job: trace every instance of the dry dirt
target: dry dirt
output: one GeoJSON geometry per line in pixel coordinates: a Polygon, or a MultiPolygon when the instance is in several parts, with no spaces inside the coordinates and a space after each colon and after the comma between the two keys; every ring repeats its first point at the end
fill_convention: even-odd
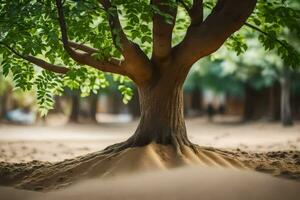
{"type": "Polygon", "coordinates": [[[68,199],[77,200],[200,200],[293,200],[299,200],[300,194],[300,183],[288,180],[275,178],[264,174],[254,172],[233,170],[192,167],[181,168],[165,171],[150,172],[146,173],[120,177],[107,180],[101,180],[93,179],[77,184],[66,189],[47,193],[34,192],[5,187],[0,187],[1,200],[64,200],[68,199]]]}
{"type": "MultiPolygon", "coordinates": [[[[219,180],[225,188],[225,199],[238,199],[243,192],[250,189],[245,182],[252,182],[257,185],[255,192],[269,190],[271,185],[263,185],[264,181],[272,183],[276,186],[285,186],[281,194],[295,197],[300,197],[295,188],[300,188],[300,124],[296,123],[292,128],[284,128],[277,124],[261,122],[242,124],[231,118],[218,119],[213,123],[209,123],[204,119],[191,119],[187,121],[188,132],[191,140],[201,146],[213,146],[219,150],[207,148],[200,152],[201,156],[195,157],[187,151],[184,162],[200,165],[199,173],[195,170],[186,169],[186,174],[191,174],[193,184],[207,184],[208,177],[200,182],[195,178],[201,174],[214,174],[212,169],[207,169],[204,160],[208,157],[211,161],[209,166],[213,165],[218,167],[223,166],[234,168],[253,169],[293,180],[280,179],[251,172],[222,171],[219,180]],[[238,179],[241,186],[240,190],[235,190],[236,195],[230,198],[229,187],[236,187],[227,179],[230,174],[238,179]],[[252,174],[262,180],[251,179],[252,174]],[[225,186],[227,181],[229,186],[225,186]],[[264,187],[259,187],[260,183],[264,187]]],[[[69,167],[77,166],[79,158],[70,160],[62,165],[60,161],[100,150],[111,144],[122,141],[129,137],[136,126],[136,122],[122,124],[100,124],[96,125],[86,124],[70,124],[66,126],[29,126],[25,127],[4,125],[0,125],[0,162],[0,175],[2,184],[17,186],[24,188],[24,182],[17,182],[25,179],[25,188],[32,190],[42,190],[47,191],[55,189],[55,185],[64,187],[77,182],[65,173],[70,172],[69,167]],[[55,174],[58,165],[62,170],[54,178],[45,182],[40,179],[41,174],[55,174]],[[6,182],[3,177],[7,177],[9,173],[10,182],[6,182]]],[[[164,179],[158,177],[171,176],[159,171],[175,167],[174,163],[178,161],[175,156],[165,157],[165,155],[172,155],[170,148],[153,144],[143,148],[134,148],[105,160],[106,161],[91,159],[87,162],[94,162],[96,171],[92,169],[89,178],[106,177],[112,174],[113,181],[103,179],[82,184],[81,187],[90,188],[91,194],[106,190],[106,186],[113,188],[120,184],[131,185],[131,176],[137,179],[144,174],[135,173],[135,171],[152,173],[158,179],[145,178],[149,185],[163,182],[164,179]],[[117,179],[116,177],[123,177],[126,174],[128,178],[117,179]],[[99,190],[95,189],[98,183],[100,184],[99,190]],[[106,171],[108,165],[111,171],[106,171]],[[132,171],[134,175],[128,176],[132,171]],[[154,172],[153,169],[160,169],[154,172]]],[[[132,192],[129,185],[127,189],[122,190],[125,197],[107,193],[106,199],[139,199],[140,192],[132,192]]],[[[77,199],[83,199],[85,192],[75,187],[65,190],[57,195],[63,199],[68,196],[76,194],[80,191],[82,197],[77,199]]],[[[280,196],[270,192],[260,196],[246,195],[248,199],[275,199],[280,196]]],[[[8,194],[15,193],[22,196],[21,190],[15,191],[9,188],[0,188],[0,194],[8,194]]],[[[170,173],[177,177],[185,178],[184,173],[173,169],[170,173]]],[[[175,183],[170,186],[176,192],[176,187],[187,187],[182,183],[175,183]]],[[[176,199],[169,188],[166,193],[170,197],[162,199],[176,199]]],[[[212,188],[207,186],[200,194],[205,196],[212,188]]],[[[30,198],[37,195],[34,193],[24,193],[24,197],[28,194],[30,198]]],[[[211,180],[217,180],[219,175],[212,175],[211,180]]],[[[85,168],[80,165],[76,168],[81,172],[85,168]]],[[[189,186],[195,189],[194,193],[200,192],[193,185],[189,186]]],[[[185,193],[188,199],[196,199],[185,193]]],[[[145,189],[145,194],[153,189],[145,189]]],[[[49,198],[56,199],[51,194],[49,198]]],[[[204,198],[208,199],[219,199],[217,198],[204,198]]],[[[88,198],[92,199],[93,195],[88,198]]]]}

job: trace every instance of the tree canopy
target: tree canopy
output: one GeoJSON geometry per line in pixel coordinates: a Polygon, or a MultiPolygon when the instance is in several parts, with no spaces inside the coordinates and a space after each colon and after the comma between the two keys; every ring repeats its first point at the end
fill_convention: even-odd
{"type": "Polygon", "coordinates": [[[79,89],[86,95],[108,86],[107,76],[113,74],[114,80],[120,84],[119,88],[126,102],[130,99],[132,91],[124,85],[130,80],[140,84],[149,77],[154,69],[148,65],[166,61],[164,60],[171,51],[176,55],[180,55],[183,59],[178,61],[190,66],[201,58],[217,50],[232,33],[240,27],[239,23],[231,26],[232,21],[246,18],[251,11],[252,14],[244,26],[248,31],[241,30],[230,37],[226,42],[228,49],[240,54],[247,50],[247,44],[243,41],[249,32],[257,31],[259,39],[266,50],[275,50],[288,67],[296,68],[300,60],[299,52],[295,48],[287,36],[292,34],[299,38],[300,34],[300,12],[296,9],[299,4],[296,0],[258,0],[254,11],[245,8],[254,6],[255,1],[220,0],[216,1],[212,0],[170,0],[166,1],[156,0],[63,0],[23,0],[7,1],[0,2],[0,51],[1,69],[4,76],[12,74],[16,86],[24,90],[31,90],[34,86],[37,90],[38,102],[43,115],[53,106],[53,95],[60,95],[64,88],[79,89]],[[242,17],[238,10],[245,10],[242,17]],[[198,44],[205,43],[206,45],[192,45],[193,43],[198,44]]]}

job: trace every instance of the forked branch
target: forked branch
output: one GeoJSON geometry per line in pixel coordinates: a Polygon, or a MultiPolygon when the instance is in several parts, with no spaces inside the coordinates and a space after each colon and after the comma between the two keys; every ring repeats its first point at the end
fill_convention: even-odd
{"type": "Polygon", "coordinates": [[[152,57],[154,61],[159,60],[161,60],[165,58],[171,53],[172,45],[172,34],[175,23],[177,12],[177,5],[174,5],[170,4],[171,1],[157,0],[152,0],[151,3],[155,8],[169,16],[169,19],[166,19],[166,16],[162,16],[160,13],[154,12],[153,17],[153,52],[152,57]],[[167,2],[169,2],[170,3],[168,5],[167,2]]]}
{"type": "Polygon", "coordinates": [[[111,31],[114,43],[117,49],[123,54],[127,54],[127,51],[135,51],[134,44],[127,38],[126,34],[125,34],[120,21],[118,13],[118,8],[114,5],[108,0],[99,0],[99,4],[100,3],[107,14],[110,28],[111,28],[111,31]]]}
{"type": "Polygon", "coordinates": [[[193,4],[191,8],[183,1],[185,0],[178,0],[178,1],[183,7],[189,15],[191,19],[191,25],[194,26],[198,25],[203,22],[203,0],[193,0],[193,4]]]}
{"type": "Polygon", "coordinates": [[[136,43],[133,42],[128,39],[123,29],[119,18],[117,5],[112,4],[111,0],[98,0],[98,1],[105,11],[106,11],[114,43],[117,49],[121,52],[125,59],[124,64],[126,67],[126,71],[128,72],[128,76],[132,78],[136,83],[142,83],[150,79],[152,75],[152,70],[151,66],[150,61],[147,56],[136,43]]]}
{"type": "Polygon", "coordinates": [[[62,40],[64,48],[70,56],[72,59],[81,64],[88,65],[95,68],[105,72],[109,72],[124,75],[129,75],[121,65],[116,65],[116,63],[113,63],[109,61],[99,61],[95,59],[91,56],[91,48],[83,45],[76,45],[78,49],[78,47],[85,52],[83,53],[78,52],[72,48],[70,47],[75,45],[75,44],[70,42],[68,38],[67,29],[64,14],[61,0],[56,0],[56,3],[58,12],[59,22],[61,30],[62,40]]]}
{"type": "Polygon", "coordinates": [[[185,64],[188,68],[199,59],[216,51],[225,41],[229,37],[242,26],[243,26],[246,20],[253,11],[256,4],[256,0],[219,0],[209,16],[205,20],[204,22],[196,26],[190,25],[186,35],[182,42],[174,48],[174,53],[177,58],[180,55],[182,64],[185,64]]]}

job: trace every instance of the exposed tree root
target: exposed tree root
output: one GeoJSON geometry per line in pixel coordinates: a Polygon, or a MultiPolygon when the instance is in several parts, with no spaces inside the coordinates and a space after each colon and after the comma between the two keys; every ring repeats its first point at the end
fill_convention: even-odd
{"type": "MultiPolygon", "coordinates": [[[[100,177],[104,178],[119,175],[156,169],[165,169],[194,164],[206,166],[227,167],[245,169],[253,168],[259,170],[259,165],[266,163],[266,159],[260,162],[256,159],[251,159],[236,152],[232,152],[208,148],[200,147],[189,142],[190,141],[179,142],[175,145],[161,145],[154,143],[141,147],[135,147],[132,139],[125,142],[109,146],[105,150],[79,157],[55,163],[43,163],[37,161],[25,164],[10,164],[0,163],[0,183],[30,190],[41,190],[46,191],[61,188],[83,179],[90,178],[96,178],[100,177]]],[[[285,173],[298,174],[300,176],[300,167],[296,171],[288,168],[285,173]]],[[[260,171],[265,171],[262,169],[268,169],[269,165],[262,165],[260,171]]]]}

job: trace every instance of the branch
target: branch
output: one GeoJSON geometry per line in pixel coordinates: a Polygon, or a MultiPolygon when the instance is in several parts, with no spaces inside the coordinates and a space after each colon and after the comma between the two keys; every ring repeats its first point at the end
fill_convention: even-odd
{"type": "Polygon", "coordinates": [[[125,34],[119,19],[117,7],[111,4],[112,3],[108,0],[98,0],[101,5],[103,6],[103,10],[107,13],[109,22],[109,26],[110,26],[113,39],[113,41],[117,49],[123,53],[126,53],[126,50],[128,50],[132,48],[133,47],[133,43],[127,38],[126,34],[125,34]],[[117,39],[118,37],[120,40],[120,44],[118,44],[117,39]]]}
{"type": "Polygon", "coordinates": [[[185,0],[178,0],[179,2],[187,12],[189,15],[191,19],[191,25],[194,26],[198,25],[203,22],[203,0],[193,0],[193,3],[192,8],[188,8],[190,7],[183,1],[185,0]]]}
{"type": "Polygon", "coordinates": [[[172,7],[169,5],[165,5],[166,1],[160,0],[152,0],[151,3],[154,6],[162,12],[172,17],[171,21],[167,22],[165,18],[165,17],[158,13],[154,13],[153,18],[153,51],[152,58],[155,60],[159,60],[163,59],[169,55],[171,51],[172,47],[172,34],[175,23],[177,12],[177,5],[176,8],[172,7]]]}
{"type": "Polygon", "coordinates": [[[56,73],[65,74],[69,71],[69,69],[65,67],[62,67],[57,65],[51,64],[41,59],[37,58],[33,56],[28,55],[23,55],[12,48],[8,45],[1,42],[0,43],[0,44],[4,46],[13,53],[17,56],[23,59],[40,67],[46,70],[51,71],[56,73]]]}
{"type": "Polygon", "coordinates": [[[192,20],[191,25],[198,25],[203,22],[203,0],[193,0],[193,4],[192,8],[190,12],[191,20],[192,20]]]}
{"type": "Polygon", "coordinates": [[[234,32],[240,29],[244,24],[246,20],[250,15],[253,11],[256,4],[256,0],[218,0],[216,5],[209,16],[205,20],[204,22],[196,26],[191,25],[188,29],[187,33],[185,37],[181,43],[175,47],[173,52],[175,56],[173,57],[181,59],[177,62],[181,62],[189,67],[201,58],[210,54],[214,52],[219,48],[220,48],[227,38],[231,36],[234,32]]]}
{"type": "MultiPolygon", "coordinates": [[[[93,48],[85,45],[84,44],[80,44],[70,41],[68,43],[70,47],[74,48],[76,50],[80,50],[89,54],[90,55],[94,54],[95,53],[100,52],[100,50],[98,49],[93,48]]],[[[115,59],[116,58],[111,58],[110,57],[109,62],[112,64],[121,66],[122,65],[123,65],[121,60],[115,59]]]]}
{"type": "Polygon", "coordinates": [[[190,16],[190,9],[188,5],[183,1],[185,0],[178,0],[178,1],[183,7],[190,16]]]}
{"type": "Polygon", "coordinates": [[[139,46],[128,39],[123,29],[119,18],[118,11],[117,7],[110,2],[110,0],[98,0],[101,5],[102,5],[108,16],[109,24],[111,31],[111,32],[115,46],[123,55],[127,61],[132,62],[136,62],[137,59],[144,59],[147,57],[146,56],[143,51],[139,48],[139,46]],[[119,38],[119,42],[120,44],[119,45],[117,41],[118,39],[116,38],[119,38]]]}
{"type": "Polygon", "coordinates": [[[67,28],[66,26],[64,14],[61,0],[56,0],[56,4],[58,12],[59,22],[61,30],[63,46],[72,59],[81,64],[88,65],[95,68],[105,72],[118,73],[116,74],[126,75],[127,77],[128,73],[125,70],[121,65],[117,65],[108,61],[99,61],[94,59],[90,54],[91,50],[94,51],[89,47],[75,43],[69,44],[70,43],[68,39],[67,28]],[[79,53],[70,47],[75,45],[80,48],[81,48],[81,50],[89,51],[89,53],[79,53]]]}
{"type": "Polygon", "coordinates": [[[99,52],[99,50],[91,47],[89,47],[83,44],[79,44],[75,42],[71,41],[68,41],[68,45],[73,48],[75,49],[73,50],[80,50],[89,54],[91,54],[99,52]]]}
{"type": "Polygon", "coordinates": [[[289,49],[286,45],[287,44],[285,44],[280,40],[275,37],[274,37],[270,35],[266,32],[262,30],[258,27],[253,25],[246,22],[245,25],[246,26],[261,33],[262,34],[272,39],[276,42],[283,46],[284,48],[289,49]]]}
{"type": "Polygon", "coordinates": [[[118,15],[118,11],[116,6],[112,4],[110,0],[97,0],[102,5],[103,9],[107,14],[110,28],[113,39],[114,44],[119,51],[121,52],[125,59],[126,69],[128,73],[132,75],[132,79],[138,82],[143,82],[149,79],[152,75],[152,70],[151,66],[150,61],[145,53],[141,50],[139,46],[128,39],[123,29],[118,15]]]}

